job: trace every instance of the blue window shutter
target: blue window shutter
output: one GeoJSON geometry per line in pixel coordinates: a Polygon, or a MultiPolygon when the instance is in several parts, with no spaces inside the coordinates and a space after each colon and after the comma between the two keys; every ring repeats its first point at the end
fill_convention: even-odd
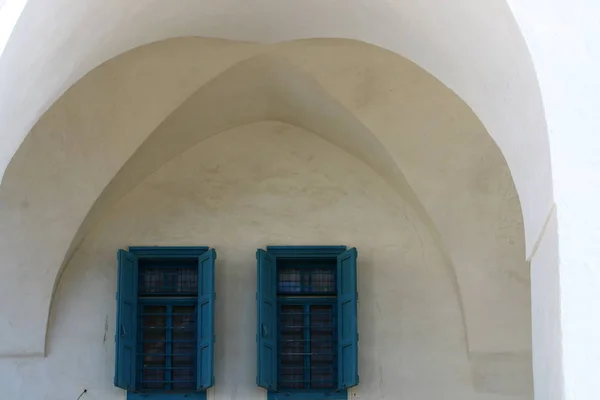
{"type": "Polygon", "coordinates": [[[276,268],[275,257],[264,250],[259,249],[257,252],[257,267],[258,271],[257,282],[258,287],[257,296],[257,385],[270,390],[277,390],[277,323],[276,268]]]}
{"type": "Polygon", "coordinates": [[[206,253],[199,257],[198,262],[198,310],[197,339],[198,343],[197,364],[197,390],[202,391],[214,385],[214,312],[215,290],[215,261],[217,256],[215,249],[209,249],[206,253]]]}
{"type": "Polygon", "coordinates": [[[341,390],[357,385],[359,380],[358,375],[358,343],[357,310],[358,295],[357,290],[357,250],[354,247],[341,254],[337,258],[337,287],[338,339],[338,385],[341,390]]]}
{"type": "Polygon", "coordinates": [[[137,296],[138,274],[138,260],[136,256],[124,250],[118,250],[118,278],[116,334],[115,375],[114,382],[115,386],[128,390],[135,390],[137,321],[137,296]]]}

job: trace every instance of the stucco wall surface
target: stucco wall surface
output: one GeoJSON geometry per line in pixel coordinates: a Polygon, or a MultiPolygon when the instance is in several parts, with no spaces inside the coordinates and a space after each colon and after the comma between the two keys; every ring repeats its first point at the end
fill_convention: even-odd
{"type": "Polygon", "coordinates": [[[553,213],[540,243],[539,248],[531,262],[531,279],[537,283],[531,287],[532,309],[532,330],[534,339],[532,345],[533,354],[538,355],[533,357],[533,367],[536,374],[534,383],[536,399],[559,400],[564,398],[564,383],[562,377],[563,354],[562,350],[561,313],[561,306],[560,295],[561,289],[558,257],[558,233],[556,212],[553,213]]]}
{"type": "MultiPolygon", "coordinates": [[[[536,69],[546,112],[553,168],[554,196],[557,205],[556,224],[559,234],[557,240],[560,268],[547,268],[545,274],[557,273],[559,291],[553,291],[560,296],[560,301],[551,300],[543,311],[547,319],[553,318],[552,326],[562,326],[562,335],[555,329],[544,331],[553,334],[552,340],[536,335],[534,339],[546,344],[555,343],[546,353],[540,353],[540,364],[547,364],[561,358],[564,377],[564,391],[560,394],[566,399],[600,399],[600,381],[595,373],[600,367],[600,317],[589,314],[589,305],[599,303],[600,285],[600,213],[597,208],[600,201],[600,121],[598,117],[600,106],[600,15],[600,3],[593,0],[534,0],[530,1],[508,0],[527,41],[536,69]]],[[[555,371],[548,381],[540,379],[551,390],[557,375],[555,371]]],[[[553,256],[541,255],[548,261],[553,256]]]]}
{"type": "MultiPolygon", "coordinates": [[[[83,239],[118,199],[162,164],[145,162],[168,147],[174,156],[201,139],[210,137],[210,130],[186,137],[186,128],[199,122],[186,116],[163,120],[200,86],[246,58],[276,49],[293,64],[291,68],[278,61],[253,72],[238,73],[238,78],[261,84],[244,86],[246,96],[235,107],[255,112],[221,120],[220,130],[261,119],[278,119],[308,129],[363,160],[397,190],[422,220],[454,278],[454,290],[459,298],[468,351],[477,370],[487,370],[505,362],[503,356],[528,366],[530,342],[528,327],[501,334],[504,324],[529,325],[527,268],[524,261],[533,251],[552,202],[545,121],[536,78],[525,43],[505,1],[455,2],[433,7],[425,1],[413,2],[304,2],[301,6],[291,1],[222,1],[171,3],[156,1],[103,1],[29,0],[0,58],[0,93],[11,93],[0,98],[0,130],[3,136],[0,164],[13,160],[0,189],[1,252],[7,259],[0,313],[7,316],[2,322],[1,357],[42,355],[45,351],[47,314],[61,271],[83,239]],[[416,62],[450,89],[439,97],[447,100],[451,89],[466,101],[467,106],[436,103],[442,84],[429,91],[431,76],[407,74],[404,81],[398,75],[411,70],[398,67],[393,58],[352,48],[346,58],[326,47],[299,45],[290,41],[309,38],[350,38],[373,44],[416,62]],[[159,40],[182,36],[203,36],[247,41],[226,46],[209,45],[194,49],[182,58],[172,52],[176,47],[158,52],[146,51],[147,60],[126,57],[129,69],[101,66],[102,74],[91,73],[55,104],[61,94],[97,65],[130,49],[159,40]],[[26,294],[17,313],[11,287],[26,294]],[[498,144],[512,174],[490,140],[480,140],[489,133],[498,144]],[[178,127],[179,140],[170,141],[167,132],[178,127]],[[50,106],[50,110],[25,140],[28,131],[50,106]],[[440,142],[440,126],[451,126],[440,142]],[[523,258],[522,229],[528,250],[523,258]],[[470,106],[482,123],[464,110],[470,106]],[[406,131],[414,132],[408,143],[403,138],[406,131]],[[482,170],[479,178],[464,172],[482,170]],[[413,108],[402,99],[416,98],[413,108]],[[514,213],[523,208],[524,222],[514,213]],[[367,59],[368,68],[355,63],[367,59]],[[521,197],[518,203],[512,181],[521,197]]],[[[214,109],[227,110],[233,103],[222,98],[211,103],[214,109]]],[[[193,110],[199,102],[185,102],[193,110]]]]}
{"type": "MultiPolygon", "coordinates": [[[[263,122],[240,127],[206,139],[157,170],[118,202],[75,251],[60,280],[50,318],[47,358],[0,359],[0,372],[4,378],[3,399],[75,400],[84,388],[88,390],[85,400],[124,399],[124,392],[112,387],[116,280],[115,251],[130,245],[207,245],[217,248],[216,387],[210,393],[212,399],[265,399],[265,392],[255,387],[255,249],[271,244],[343,244],[359,248],[360,385],[352,394],[352,399],[531,400],[531,369],[513,373],[517,365],[505,358],[494,364],[484,363],[479,371],[471,366],[479,361],[468,354],[460,303],[444,259],[423,223],[394,189],[363,162],[306,130],[277,122],[263,122]]],[[[527,327],[505,326],[505,333],[527,327]]]]}
{"type": "Polygon", "coordinates": [[[410,204],[440,247],[460,301],[469,352],[485,363],[495,363],[498,355],[520,358],[526,366],[531,346],[528,267],[526,263],[521,212],[512,177],[504,158],[476,116],[457,96],[416,65],[392,53],[354,41],[310,40],[269,47],[227,41],[187,38],[157,43],[134,51],[101,66],[68,91],[38,123],[11,164],[0,189],[2,231],[0,249],[12,257],[5,270],[6,297],[0,302],[6,339],[0,344],[1,356],[43,353],[47,317],[55,284],[75,249],[112,206],[148,175],[191,146],[234,126],[267,119],[278,120],[308,129],[365,162],[387,182],[410,204]],[[25,300],[9,294],[14,287],[29,294],[25,300]],[[525,328],[506,332],[506,324],[525,328]],[[18,333],[25,330],[31,333],[25,337],[18,333]]]}
{"type": "Polygon", "coordinates": [[[291,0],[256,0],[248,1],[226,0],[167,2],[160,0],[80,0],[75,4],[69,0],[28,0],[4,52],[0,56],[0,93],[11,93],[0,98],[0,129],[5,144],[0,150],[0,167],[7,165],[36,121],[70,86],[101,63],[138,46],[173,37],[198,36],[262,43],[277,43],[309,38],[341,38],[352,39],[375,45],[412,60],[437,78],[466,101],[478,116],[501,149],[511,169],[523,205],[528,252],[532,251],[552,204],[552,189],[547,134],[543,108],[536,76],[525,41],[505,0],[434,2],[423,0],[409,2],[362,0],[324,2],[317,0],[298,2],[291,0]]]}
{"type": "MultiPolygon", "coordinates": [[[[350,37],[374,43],[404,55],[426,68],[462,97],[481,118],[509,161],[522,200],[529,257],[534,265],[534,277],[544,278],[532,301],[539,318],[534,318],[535,341],[545,350],[537,353],[538,383],[544,392],[575,400],[600,397],[599,381],[595,378],[600,351],[597,340],[600,324],[587,313],[588,306],[597,302],[600,218],[595,210],[600,200],[597,157],[600,150],[597,134],[599,44],[598,38],[598,2],[593,0],[552,0],[462,1],[443,3],[385,1],[304,2],[295,10],[293,2],[278,1],[276,8],[268,1],[245,2],[243,6],[230,1],[173,4],[157,1],[79,1],[75,7],[69,0],[31,0],[0,59],[0,92],[9,94],[0,100],[0,130],[3,136],[2,163],[7,164],[34,122],[65,90],[96,65],[128,49],[169,36],[200,35],[272,42],[307,37],[350,37]],[[555,189],[552,193],[546,132],[550,133],[555,189]],[[568,384],[564,393],[555,394],[563,375],[563,351],[568,384]],[[552,232],[542,232],[543,226],[560,228],[561,240],[552,232]],[[557,214],[547,213],[556,197],[557,214]],[[567,326],[564,344],[560,327],[567,326]],[[543,365],[553,365],[548,374],[543,365]]],[[[43,335],[36,334],[36,339],[16,345],[26,354],[41,353],[43,335]]],[[[44,271],[40,276],[26,272],[12,277],[18,281],[33,276],[39,279],[55,279],[44,271]]],[[[45,293],[38,302],[50,303],[50,294],[45,293]]],[[[45,211],[51,221],[59,218],[51,211],[45,211]]],[[[45,225],[40,229],[54,231],[53,225],[45,225]]]]}

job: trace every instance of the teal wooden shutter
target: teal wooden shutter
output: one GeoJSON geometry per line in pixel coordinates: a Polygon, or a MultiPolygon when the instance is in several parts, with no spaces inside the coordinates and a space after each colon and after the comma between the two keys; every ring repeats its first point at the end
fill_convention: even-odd
{"type": "Polygon", "coordinates": [[[124,250],[118,250],[118,278],[116,334],[115,375],[114,382],[115,386],[128,390],[135,390],[136,356],[137,320],[137,296],[138,274],[138,260],[136,256],[124,250]]]}
{"type": "Polygon", "coordinates": [[[357,250],[354,247],[341,254],[337,258],[337,288],[338,340],[338,388],[342,390],[357,385],[359,381],[358,374],[358,343],[357,310],[358,295],[357,290],[357,250]]]}
{"type": "Polygon", "coordinates": [[[263,250],[258,249],[256,257],[258,273],[257,282],[258,287],[257,294],[257,320],[258,324],[257,329],[257,385],[270,390],[277,390],[277,323],[276,268],[275,257],[263,250]]]}
{"type": "Polygon", "coordinates": [[[214,275],[215,269],[216,251],[210,248],[206,253],[199,257],[198,264],[198,309],[197,339],[198,343],[197,348],[197,390],[202,391],[214,385],[214,343],[215,339],[214,328],[214,311],[215,289],[214,275]]]}

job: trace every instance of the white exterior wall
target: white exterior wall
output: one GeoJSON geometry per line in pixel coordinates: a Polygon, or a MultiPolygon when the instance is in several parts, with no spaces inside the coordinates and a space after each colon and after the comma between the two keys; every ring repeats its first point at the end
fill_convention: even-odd
{"type": "Polygon", "coordinates": [[[384,50],[353,41],[327,40],[304,41],[269,47],[228,41],[190,38],[161,42],[130,52],[94,70],[64,95],[38,122],[13,160],[0,188],[0,222],[0,252],[13,255],[15,261],[7,264],[5,275],[6,299],[0,303],[7,340],[0,344],[0,356],[42,354],[46,340],[46,323],[53,293],[63,268],[75,249],[112,206],[149,174],[190,147],[228,128],[254,121],[277,120],[305,128],[362,160],[403,196],[419,216],[442,251],[447,269],[452,273],[467,332],[468,351],[494,363],[497,355],[507,353],[528,360],[531,343],[529,329],[506,331],[506,325],[530,326],[528,266],[525,261],[525,244],[520,206],[506,162],[476,116],[458,97],[413,63],[384,50]],[[25,300],[8,294],[16,288],[31,293],[25,300]],[[24,330],[32,333],[23,338],[19,333],[24,330]],[[50,228],[56,233],[50,237],[45,233],[50,228]]]}
{"type": "MultiPolygon", "coordinates": [[[[291,2],[278,1],[275,7],[267,1],[244,2],[244,8],[232,1],[203,2],[191,7],[146,1],[80,1],[75,8],[69,0],[31,0],[14,32],[9,32],[25,0],[13,0],[0,10],[0,50],[9,33],[13,34],[6,51],[0,54],[0,129],[3,141],[1,162],[6,166],[34,122],[70,85],[99,63],[135,46],[169,37],[197,35],[272,42],[307,37],[348,37],[374,43],[415,60],[460,95],[483,121],[509,162],[523,205],[528,250],[527,257],[531,261],[533,282],[533,328],[537,398],[544,399],[595,400],[600,397],[600,382],[595,375],[600,363],[599,320],[588,312],[590,305],[598,303],[598,250],[600,215],[597,211],[600,142],[598,138],[598,71],[600,67],[598,4],[595,0],[555,0],[461,1],[432,5],[428,1],[400,2],[353,1],[336,3],[304,2],[297,10],[291,2]],[[547,133],[551,142],[553,182],[550,176],[547,133]],[[549,212],[555,199],[555,212],[549,212]]],[[[27,310],[36,322],[19,328],[5,318],[2,322],[2,343],[11,343],[0,356],[43,354],[44,314],[34,304],[46,309],[53,295],[44,292],[27,310]]],[[[18,288],[34,297],[35,288],[20,281],[32,276],[54,282],[54,274],[34,269],[39,265],[12,257],[10,248],[2,252],[9,275],[6,287],[18,288]]],[[[55,217],[52,206],[43,210],[49,221],[38,229],[56,232],[63,220],[55,217]]],[[[4,289],[3,305],[11,304],[12,291],[4,289]]],[[[9,213],[18,223],[21,213],[9,213]]],[[[1,314],[10,315],[11,306],[1,314]]],[[[18,240],[27,240],[33,232],[18,240]]]]}
{"type": "Polygon", "coordinates": [[[532,345],[533,349],[533,366],[535,373],[535,391],[536,399],[558,400],[564,398],[564,383],[562,377],[562,338],[560,317],[561,313],[560,297],[561,289],[558,258],[558,237],[556,213],[554,211],[546,226],[545,233],[531,262],[531,279],[537,283],[531,287],[532,307],[532,322],[534,338],[532,345]]]}
{"type": "MultiPolygon", "coordinates": [[[[0,359],[0,374],[3,378],[3,399],[75,400],[85,388],[84,400],[124,399],[124,392],[113,387],[116,268],[116,250],[131,245],[207,245],[217,248],[216,357],[216,385],[208,399],[265,399],[265,392],[255,386],[255,250],[271,244],[342,244],[359,248],[360,386],[352,392],[352,399],[531,400],[531,369],[500,355],[495,363],[468,352],[465,328],[453,278],[427,229],[398,193],[362,162],[310,132],[277,122],[261,122],[221,133],[188,150],[151,175],[120,201],[80,245],[65,269],[57,289],[51,313],[46,358],[0,359]]],[[[528,330],[528,326],[510,326],[507,331],[528,330]]],[[[515,193],[510,180],[503,190],[515,193]]]]}
{"type": "MultiPolygon", "coordinates": [[[[284,44],[298,40],[325,38],[341,38],[357,40],[380,47],[412,61],[437,78],[466,102],[480,119],[500,148],[512,171],[524,212],[528,254],[532,251],[553,203],[547,131],[537,78],[526,43],[506,0],[434,2],[430,0],[408,1],[353,0],[328,2],[312,0],[299,3],[294,0],[215,0],[173,3],[160,0],[79,0],[75,7],[71,0],[27,0],[27,4],[0,59],[0,91],[12,95],[0,98],[0,131],[4,133],[4,145],[0,149],[0,166],[7,165],[36,121],[67,89],[100,64],[129,50],[165,39],[188,36],[219,38],[248,43],[284,44]]],[[[210,65],[215,59],[206,53],[204,60],[210,65]]],[[[205,74],[204,68],[198,68],[198,74],[205,74]]],[[[328,56],[324,61],[336,59],[328,56]]]]}
{"type": "Polygon", "coordinates": [[[600,202],[600,123],[598,116],[600,100],[600,3],[593,0],[562,1],[558,0],[536,0],[530,1],[508,0],[527,41],[537,73],[546,112],[553,168],[554,196],[556,203],[556,226],[558,235],[549,230],[540,241],[553,243],[550,254],[536,254],[531,264],[545,262],[544,275],[555,275],[550,279],[557,282],[559,290],[554,286],[546,295],[549,301],[538,312],[554,327],[540,326],[538,331],[534,326],[534,341],[551,345],[539,353],[539,365],[556,365],[556,360],[561,360],[560,367],[541,370],[535,387],[545,387],[545,391],[556,388],[555,381],[564,379],[564,391],[553,396],[569,400],[600,399],[600,382],[597,372],[600,367],[600,316],[594,311],[590,312],[600,301],[600,212],[598,206],[600,202]],[[548,261],[558,258],[560,267],[555,269],[548,261]],[[555,299],[549,299],[552,292],[555,299]]]}

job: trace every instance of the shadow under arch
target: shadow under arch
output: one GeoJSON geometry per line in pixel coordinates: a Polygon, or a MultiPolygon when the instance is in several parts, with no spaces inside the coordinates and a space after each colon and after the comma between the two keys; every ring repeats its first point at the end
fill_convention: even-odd
{"type": "Polygon", "coordinates": [[[51,321],[52,303],[61,275],[74,253],[90,231],[117,202],[143,180],[166,163],[191,147],[219,133],[241,126],[267,120],[282,122],[311,132],[361,160],[386,181],[410,206],[427,229],[444,260],[460,310],[462,326],[468,350],[468,335],[463,304],[455,270],[442,238],[430,216],[400,169],[387,150],[372,132],[313,79],[285,58],[275,54],[266,53],[243,61],[223,72],[191,95],[152,132],[104,189],[84,219],[72,241],[54,281],[46,331],[46,347],[51,321]]]}
{"type": "MultiPolygon", "coordinates": [[[[64,92],[86,74],[106,61],[132,49],[169,38],[192,36],[248,41],[255,43],[274,43],[315,38],[338,38],[353,39],[385,49],[413,61],[463,98],[480,118],[498,144],[512,169],[523,206],[526,233],[527,257],[531,257],[553,204],[549,143],[542,99],[535,69],[522,31],[511,9],[510,1],[496,0],[483,4],[466,1],[438,5],[433,9],[408,2],[382,1],[370,2],[367,13],[361,0],[331,5],[314,0],[300,5],[289,3],[276,4],[270,13],[249,4],[240,4],[233,10],[221,2],[191,3],[181,7],[153,0],[153,6],[138,9],[134,4],[116,2],[111,6],[95,0],[83,0],[80,8],[57,14],[57,19],[47,22],[47,11],[61,8],[61,0],[29,1],[15,26],[5,49],[0,55],[5,96],[0,99],[0,122],[7,143],[0,151],[0,166],[5,167],[15,155],[33,125],[64,92]],[[87,26],[95,35],[77,35],[81,26],[87,26]],[[114,15],[135,15],[135,24],[126,18],[114,20],[114,15]],[[535,162],[530,162],[528,155],[537,151],[535,162]],[[163,23],[166,14],[170,24],[163,23]],[[33,49],[24,53],[23,48],[33,49]]],[[[5,168],[0,168],[2,178],[5,168]]]]}
{"type": "MultiPolygon", "coordinates": [[[[85,217],[77,221],[78,230],[69,243],[69,251],[63,251],[68,245],[60,243],[61,263],[55,256],[45,282],[43,301],[38,301],[40,323],[34,331],[38,343],[46,343],[51,309],[50,303],[64,267],[77,247],[106,211],[146,176],[185,149],[219,132],[244,124],[265,120],[282,121],[314,133],[362,160],[400,192],[406,201],[412,196],[411,204],[420,215],[426,225],[431,226],[434,239],[443,250],[443,244],[439,233],[420,200],[399,167],[399,163],[377,137],[377,129],[368,128],[364,122],[326,89],[308,72],[278,52],[283,48],[293,45],[314,44],[318,39],[261,47],[250,58],[229,68],[198,89],[163,120],[150,136],[145,135],[134,155],[119,163],[120,171],[105,182],[95,182],[103,193],[94,195],[95,203],[86,203],[85,217]],[[46,315],[42,322],[42,306],[46,315]],[[177,141],[172,135],[176,131],[177,141]],[[42,333],[41,322],[45,325],[42,333]]],[[[456,98],[464,109],[471,109],[440,82],[415,65],[424,80],[430,80],[456,98]]],[[[392,57],[407,61],[391,52],[355,41],[343,40],[353,46],[370,48],[377,52],[382,51],[392,57]]],[[[71,182],[63,181],[64,185],[72,185],[71,190],[84,186],[86,181],[71,182]]],[[[168,46],[182,39],[174,39],[174,42],[153,44],[140,51],[150,52],[155,45],[168,46]]],[[[60,225],[45,221],[41,229],[56,229],[60,225]]],[[[450,261],[447,265],[455,284],[456,275],[450,261]]],[[[57,200],[69,195],[69,191],[56,193],[57,200]]],[[[459,288],[455,285],[458,300],[462,308],[459,288]]],[[[486,359],[486,354],[474,354],[475,358],[486,359]]],[[[464,309],[461,314],[464,327],[466,319],[464,309]]],[[[98,152],[108,152],[111,148],[100,148],[98,152]]],[[[337,44],[339,40],[323,39],[337,44]]],[[[85,167],[76,163],[72,168],[85,167]]],[[[72,128],[72,134],[77,135],[76,128],[72,128]]],[[[448,258],[448,251],[441,252],[448,258]]],[[[43,140],[35,145],[43,146],[43,140]]]]}

